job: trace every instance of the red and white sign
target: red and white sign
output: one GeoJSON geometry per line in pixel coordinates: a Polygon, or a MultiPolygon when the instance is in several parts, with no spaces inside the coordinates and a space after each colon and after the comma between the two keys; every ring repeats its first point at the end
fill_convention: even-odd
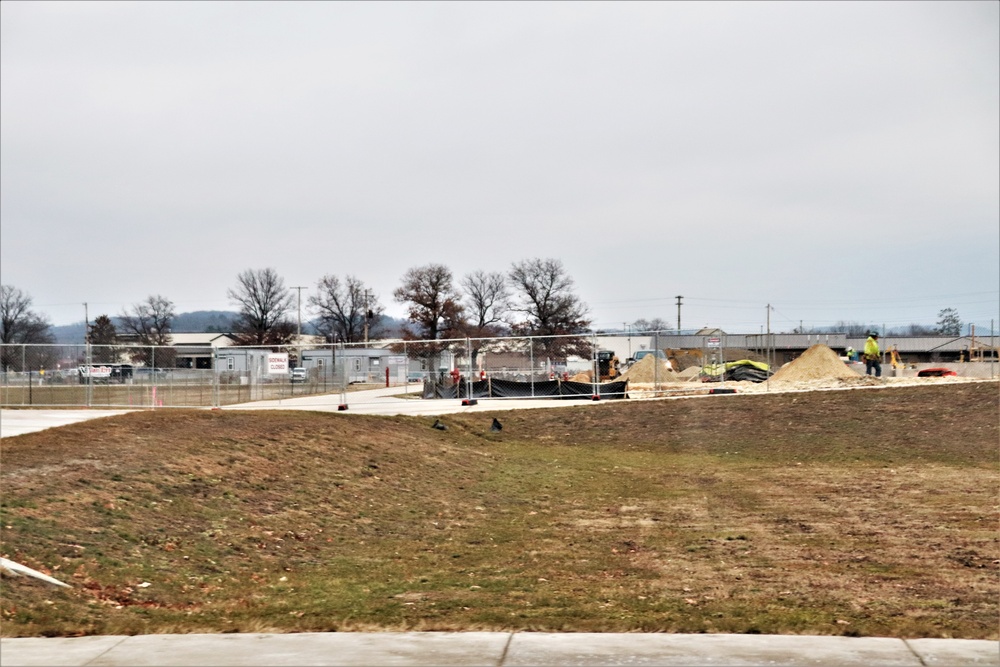
{"type": "Polygon", "coordinates": [[[100,365],[87,366],[83,365],[79,367],[79,373],[84,377],[89,377],[95,379],[109,379],[112,374],[112,367],[100,365]]]}
{"type": "Polygon", "coordinates": [[[270,353],[268,356],[268,375],[287,375],[289,372],[289,362],[287,353],[270,353]]]}

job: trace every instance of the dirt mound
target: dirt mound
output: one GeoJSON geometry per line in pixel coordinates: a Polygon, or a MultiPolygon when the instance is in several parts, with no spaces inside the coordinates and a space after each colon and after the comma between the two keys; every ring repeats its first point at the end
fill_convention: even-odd
{"type": "Polygon", "coordinates": [[[849,368],[845,364],[831,348],[822,344],[816,344],[809,348],[798,358],[782,367],[771,377],[772,381],[794,382],[836,378],[858,378],[858,374],[849,368]]]}
{"type": "Polygon", "coordinates": [[[698,378],[701,373],[701,365],[691,366],[682,370],[677,376],[681,379],[685,379],[689,380],[698,378]]]}
{"type": "Polygon", "coordinates": [[[679,380],[677,374],[673,372],[669,364],[661,360],[657,369],[657,360],[655,356],[651,354],[646,356],[634,364],[619,378],[634,383],[671,382],[679,380]]]}
{"type": "Polygon", "coordinates": [[[702,365],[702,355],[700,350],[675,350],[667,349],[666,353],[668,357],[672,362],[674,367],[680,372],[692,367],[696,367],[700,369],[702,365]]]}

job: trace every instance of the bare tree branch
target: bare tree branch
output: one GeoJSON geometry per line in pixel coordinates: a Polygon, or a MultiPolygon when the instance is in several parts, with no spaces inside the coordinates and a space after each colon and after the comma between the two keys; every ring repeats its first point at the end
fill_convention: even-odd
{"type": "Polygon", "coordinates": [[[227,294],[231,301],[239,306],[239,315],[235,325],[235,332],[240,343],[250,345],[277,345],[289,343],[295,335],[295,327],[288,322],[286,316],[292,308],[292,297],[283,280],[273,268],[254,270],[249,268],[237,275],[237,287],[229,289],[227,294]]]}
{"type": "MultiPolygon", "coordinates": [[[[524,335],[539,336],[563,336],[586,333],[591,323],[587,318],[587,306],[573,293],[573,280],[569,277],[560,261],[553,259],[532,259],[514,263],[509,274],[511,282],[520,299],[512,309],[526,316],[523,321],[515,325],[515,331],[524,335]]],[[[540,344],[544,353],[556,357],[563,357],[569,354],[589,355],[590,345],[581,338],[540,339],[540,344]]]]}
{"type": "Polygon", "coordinates": [[[317,294],[309,298],[309,304],[318,314],[318,330],[330,341],[358,342],[363,340],[365,320],[368,319],[370,337],[377,334],[379,321],[384,311],[376,295],[354,276],[347,276],[343,283],[337,276],[326,275],[317,284],[317,294]]]}
{"type": "Polygon", "coordinates": [[[150,295],[146,301],[135,304],[130,309],[126,308],[120,316],[120,322],[123,329],[137,337],[140,344],[161,346],[170,344],[171,322],[175,316],[174,305],[170,300],[160,295],[150,295]]]}

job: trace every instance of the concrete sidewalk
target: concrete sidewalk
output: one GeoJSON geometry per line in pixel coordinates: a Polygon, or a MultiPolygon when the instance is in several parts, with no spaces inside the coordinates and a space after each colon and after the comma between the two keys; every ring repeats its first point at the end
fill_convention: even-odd
{"type": "Polygon", "coordinates": [[[77,638],[12,638],[0,640],[0,664],[4,667],[114,666],[129,667],[163,666],[190,667],[219,666],[250,667],[290,666],[535,667],[657,666],[668,667],[772,666],[861,667],[931,667],[1000,666],[1000,642],[981,640],[861,638],[823,636],[622,634],[470,632],[466,633],[408,632],[400,633],[211,634],[189,635],[98,636],[77,638]]]}
{"type": "Polygon", "coordinates": [[[100,409],[0,409],[0,438],[19,435],[67,425],[69,424],[127,413],[130,410],[100,409]]]}

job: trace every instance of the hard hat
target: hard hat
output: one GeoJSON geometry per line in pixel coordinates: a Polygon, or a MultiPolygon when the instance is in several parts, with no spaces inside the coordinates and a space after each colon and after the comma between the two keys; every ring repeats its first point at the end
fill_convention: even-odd
{"type": "Polygon", "coordinates": [[[869,335],[874,338],[878,338],[879,336],[878,332],[874,332],[874,331],[869,335]]]}

